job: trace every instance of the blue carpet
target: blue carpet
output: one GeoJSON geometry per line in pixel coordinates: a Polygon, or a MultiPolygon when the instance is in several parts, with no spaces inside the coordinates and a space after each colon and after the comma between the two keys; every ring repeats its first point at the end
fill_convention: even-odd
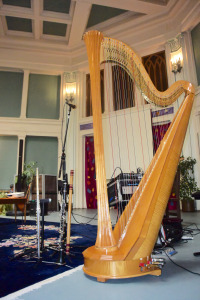
{"type": "MultiPolygon", "coordinates": [[[[13,220],[5,218],[0,218],[0,264],[1,268],[0,277],[0,297],[2,297],[33,284],[71,269],[83,264],[83,258],[82,251],[89,246],[94,245],[96,237],[97,227],[90,225],[81,225],[71,224],[71,255],[69,259],[66,256],[66,265],[61,266],[57,264],[59,257],[59,253],[48,249],[42,252],[42,262],[38,262],[36,258],[37,251],[36,246],[36,227],[35,221],[27,221],[25,226],[20,219],[15,223],[13,220]],[[15,258],[14,257],[28,248],[33,250],[32,253],[21,257],[15,258]]],[[[52,244],[57,245],[59,234],[59,224],[55,223],[45,222],[44,240],[45,248],[52,244]]]]}

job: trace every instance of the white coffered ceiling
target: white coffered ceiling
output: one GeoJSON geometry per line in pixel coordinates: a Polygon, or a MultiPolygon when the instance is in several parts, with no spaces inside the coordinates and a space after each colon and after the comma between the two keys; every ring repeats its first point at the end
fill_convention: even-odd
{"type": "Polygon", "coordinates": [[[198,20],[200,11],[200,0],[97,0],[79,0],[75,1],[69,0],[0,0],[0,48],[15,49],[20,49],[32,51],[64,53],[70,53],[73,57],[76,53],[80,52],[83,47],[82,37],[85,31],[92,29],[101,30],[107,35],[127,41],[142,43],[147,37],[151,40],[151,35],[157,30],[158,37],[164,34],[168,34],[170,39],[170,32],[176,32],[186,30],[193,25],[194,16],[198,20]]]}

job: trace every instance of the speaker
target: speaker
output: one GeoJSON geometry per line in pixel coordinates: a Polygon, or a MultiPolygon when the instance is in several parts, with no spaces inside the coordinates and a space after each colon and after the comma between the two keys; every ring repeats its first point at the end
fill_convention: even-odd
{"type": "MultiPolygon", "coordinates": [[[[36,200],[31,200],[29,203],[29,208],[30,206],[29,211],[29,215],[33,217],[36,216],[36,207],[37,203],[36,205],[36,200]]],[[[44,203],[44,216],[48,215],[48,203],[44,203]]],[[[40,202],[40,211],[41,211],[40,215],[42,215],[42,205],[40,202]]]]}
{"type": "Polygon", "coordinates": [[[171,218],[165,219],[164,217],[163,221],[163,225],[166,236],[166,240],[168,240],[173,242],[177,242],[182,239],[183,234],[183,230],[181,222],[182,222],[182,219],[176,218],[171,218]]]}
{"type": "MultiPolygon", "coordinates": [[[[49,203],[48,207],[48,211],[56,211],[58,210],[57,191],[58,190],[57,183],[57,176],[44,174],[39,174],[39,198],[42,199],[50,198],[53,200],[49,203]]],[[[36,193],[37,195],[36,186],[36,178],[34,175],[32,185],[32,199],[36,199],[36,193]]]]}

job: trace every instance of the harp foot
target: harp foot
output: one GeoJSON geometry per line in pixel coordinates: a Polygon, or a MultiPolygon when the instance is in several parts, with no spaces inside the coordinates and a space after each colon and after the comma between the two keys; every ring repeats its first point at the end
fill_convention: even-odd
{"type": "Polygon", "coordinates": [[[104,283],[108,280],[107,279],[99,277],[97,277],[97,281],[100,282],[104,283]]]}
{"type": "Polygon", "coordinates": [[[161,270],[159,269],[156,270],[155,269],[153,274],[150,275],[159,276],[161,275],[161,270]]]}

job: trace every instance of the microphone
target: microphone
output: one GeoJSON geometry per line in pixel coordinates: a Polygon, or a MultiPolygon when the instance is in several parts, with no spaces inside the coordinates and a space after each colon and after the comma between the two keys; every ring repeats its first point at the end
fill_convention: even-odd
{"type": "Polygon", "coordinates": [[[76,107],[76,105],[69,103],[69,102],[66,98],[66,104],[72,108],[73,109],[77,108],[76,107]]]}

